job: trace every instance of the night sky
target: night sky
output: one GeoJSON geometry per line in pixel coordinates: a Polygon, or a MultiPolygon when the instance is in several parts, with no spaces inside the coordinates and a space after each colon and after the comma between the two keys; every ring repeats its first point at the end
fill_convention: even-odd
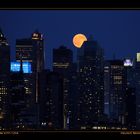
{"type": "Polygon", "coordinates": [[[66,46],[74,51],[74,61],[76,57],[76,49],[73,45],[72,40],[73,36],[78,33],[83,33],[88,37],[92,34],[95,40],[97,40],[104,49],[105,53],[105,58],[108,59],[112,58],[114,53],[116,54],[116,58],[135,57],[136,52],[140,52],[140,10],[22,10],[0,10],[0,26],[2,30],[7,38],[10,46],[11,46],[11,58],[14,59],[15,51],[15,47],[16,39],[25,38],[30,37],[32,32],[34,32],[37,28],[44,35],[46,55],[46,64],[47,68],[51,68],[52,58],[52,48],[58,48],[61,44],[66,46]]]}

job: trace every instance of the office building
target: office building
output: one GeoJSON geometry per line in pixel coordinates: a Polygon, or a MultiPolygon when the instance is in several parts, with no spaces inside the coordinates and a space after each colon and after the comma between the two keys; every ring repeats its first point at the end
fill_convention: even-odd
{"type": "Polygon", "coordinates": [[[122,127],[125,123],[125,103],[126,85],[126,75],[125,71],[124,64],[123,60],[107,60],[104,67],[105,69],[105,80],[104,78],[105,84],[105,97],[106,101],[105,102],[107,106],[106,107],[107,114],[109,117],[109,124],[113,126],[117,126],[122,127]]]}
{"type": "Polygon", "coordinates": [[[136,95],[135,80],[135,73],[134,64],[133,60],[127,58],[127,59],[124,60],[124,65],[126,76],[126,87],[125,102],[125,126],[126,126],[128,130],[135,130],[136,128],[136,95]]]}
{"type": "Polygon", "coordinates": [[[38,100],[37,102],[38,98],[38,73],[42,71],[44,68],[44,60],[45,62],[44,57],[45,57],[44,46],[43,42],[44,42],[42,34],[37,31],[36,31],[32,34],[31,38],[23,39],[17,39],[16,42],[16,61],[19,62],[20,60],[20,56],[22,56],[22,61],[25,62],[30,62],[32,67],[31,69],[32,71],[32,76],[33,81],[32,81],[35,88],[36,89],[31,89],[33,90],[33,94],[35,94],[34,97],[36,99],[34,99],[37,104],[38,100]]]}
{"type": "Polygon", "coordinates": [[[79,124],[79,128],[82,129],[92,129],[92,127],[102,124],[104,119],[103,120],[104,108],[104,85],[103,78],[104,80],[103,67],[103,61],[104,59],[103,54],[103,50],[100,46],[98,42],[93,40],[94,39],[90,38],[86,41],[85,41],[80,49],[78,49],[78,72],[79,72],[78,76],[79,94],[80,99],[78,105],[78,116],[77,121],[79,124]]]}
{"type": "Polygon", "coordinates": [[[19,63],[22,55],[22,62],[25,63],[25,62],[31,64],[31,73],[24,73],[24,77],[26,92],[28,94],[27,98],[28,102],[28,107],[30,111],[28,112],[32,112],[34,114],[33,120],[36,120],[36,128],[39,124],[39,117],[38,119],[39,113],[38,99],[39,91],[39,78],[38,76],[40,72],[44,69],[45,54],[44,47],[44,42],[43,35],[37,31],[35,31],[31,36],[30,38],[22,39],[17,39],[16,42],[16,61],[19,63]]]}
{"type": "Polygon", "coordinates": [[[63,96],[64,98],[63,91],[63,79],[59,73],[48,71],[50,70],[43,70],[39,75],[39,80],[40,85],[39,86],[41,95],[40,93],[39,98],[40,106],[39,113],[40,127],[41,129],[52,130],[62,130],[63,128],[63,96]]]}
{"type": "Polygon", "coordinates": [[[64,124],[63,122],[64,126],[63,125],[64,129],[68,129],[68,126],[69,128],[67,121],[68,123],[69,116],[68,118],[69,110],[69,102],[68,104],[69,100],[68,97],[70,93],[70,76],[71,78],[70,70],[72,67],[73,59],[73,55],[72,51],[64,46],[61,46],[57,49],[53,49],[53,71],[59,73],[63,78],[63,83],[64,81],[63,85],[64,99],[64,109],[63,111],[64,115],[63,119],[64,117],[64,124]]]}
{"type": "MultiPolygon", "coordinates": [[[[10,78],[10,96],[9,94],[10,98],[10,129],[13,130],[20,130],[24,129],[25,126],[26,128],[25,123],[23,118],[26,114],[26,100],[25,95],[26,97],[24,85],[23,70],[21,65],[19,68],[19,70],[17,69],[16,68],[17,65],[12,62],[12,70],[14,71],[11,71],[10,78]],[[13,65],[15,65],[15,69],[13,66],[13,65]]],[[[22,66],[22,63],[21,64],[22,66]]]]}

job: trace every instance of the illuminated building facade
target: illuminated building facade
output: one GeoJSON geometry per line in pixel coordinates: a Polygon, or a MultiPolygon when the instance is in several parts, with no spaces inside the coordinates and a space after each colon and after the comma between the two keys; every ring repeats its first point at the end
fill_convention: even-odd
{"type": "Polygon", "coordinates": [[[9,120],[8,118],[9,114],[8,110],[10,109],[8,109],[9,99],[9,84],[10,68],[10,48],[4,35],[0,29],[0,130],[1,130],[8,127],[8,120],[9,120]]]}
{"type": "Polygon", "coordinates": [[[68,113],[69,108],[68,101],[69,103],[68,97],[70,93],[70,87],[69,89],[70,83],[70,75],[71,77],[70,72],[71,66],[73,62],[73,55],[72,51],[64,46],[61,46],[57,49],[53,49],[53,71],[59,73],[63,78],[63,85],[64,91],[63,89],[64,95],[64,112],[63,110],[64,116],[64,129],[68,129],[68,122],[67,124],[69,117],[68,113]]]}
{"type": "Polygon", "coordinates": [[[100,46],[97,41],[95,41],[92,39],[88,39],[88,41],[85,41],[82,46],[78,51],[78,67],[79,77],[78,75],[79,83],[79,93],[80,99],[78,105],[78,115],[77,122],[79,123],[79,127],[82,129],[91,129],[92,127],[97,125],[101,123],[103,118],[104,110],[104,95],[103,70],[103,59],[104,61],[103,54],[103,50],[100,46]]]}
{"type": "Polygon", "coordinates": [[[39,111],[40,110],[39,114],[40,126],[41,129],[52,130],[62,130],[63,128],[63,92],[63,79],[61,75],[55,72],[52,72],[48,70],[44,70],[39,74],[40,84],[40,90],[41,94],[39,96],[40,107],[39,111]]]}
{"type": "MultiPolygon", "coordinates": [[[[21,65],[20,62],[11,62],[10,69],[12,72],[19,72],[20,70],[21,65]]],[[[24,73],[32,73],[31,68],[31,63],[29,62],[23,62],[22,65],[23,70],[22,68],[23,72],[24,73]]]]}
{"type": "Polygon", "coordinates": [[[137,53],[137,56],[136,61],[139,62],[140,62],[140,53],[137,53]]]}
{"type": "Polygon", "coordinates": [[[106,77],[105,82],[108,82],[105,85],[105,95],[106,93],[109,98],[107,102],[109,105],[109,110],[108,114],[109,116],[110,124],[116,125],[120,125],[121,126],[125,124],[125,98],[126,80],[126,75],[124,67],[124,63],[123,60],[108,60],[108,61],[105,66],[105,72],[106,70],[105,77],[106,77]],[[108,75],[108,80],[107,78],[108,75]],[[109,93],[109,97],[108,95],[109,93]]]}

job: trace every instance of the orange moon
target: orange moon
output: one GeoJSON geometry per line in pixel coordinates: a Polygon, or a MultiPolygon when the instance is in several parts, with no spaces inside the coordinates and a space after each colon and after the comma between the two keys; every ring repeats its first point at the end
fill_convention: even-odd
{"type": "Polygon", "coordinates": [[[76,34],[73,38],[73,43],[75,47],[80,48],[81,48],[82,45],[84,41],[87,41],[87,39],[85,35],[83,34],[76,34]]]}

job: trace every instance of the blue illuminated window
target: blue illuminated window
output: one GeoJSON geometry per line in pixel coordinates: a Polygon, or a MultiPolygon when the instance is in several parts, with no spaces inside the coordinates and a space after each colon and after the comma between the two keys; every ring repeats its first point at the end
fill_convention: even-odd
{"type": "MultiPolygon", "coordinates": [[[[29,62],[23,62],[22,65],[23,69],[23,73],[32,73],[31,68],[31,63],[29,62]]],[[[10,70],[13,72],[19,72],[20,70],[20,62],[11,62],[10,70]]]]}
{"type": "Polygon", "coordinates": [[[23,62],[23,72],[26,73],[32,73],[31,70],[31,63],[27,62],[23,62]]]}

